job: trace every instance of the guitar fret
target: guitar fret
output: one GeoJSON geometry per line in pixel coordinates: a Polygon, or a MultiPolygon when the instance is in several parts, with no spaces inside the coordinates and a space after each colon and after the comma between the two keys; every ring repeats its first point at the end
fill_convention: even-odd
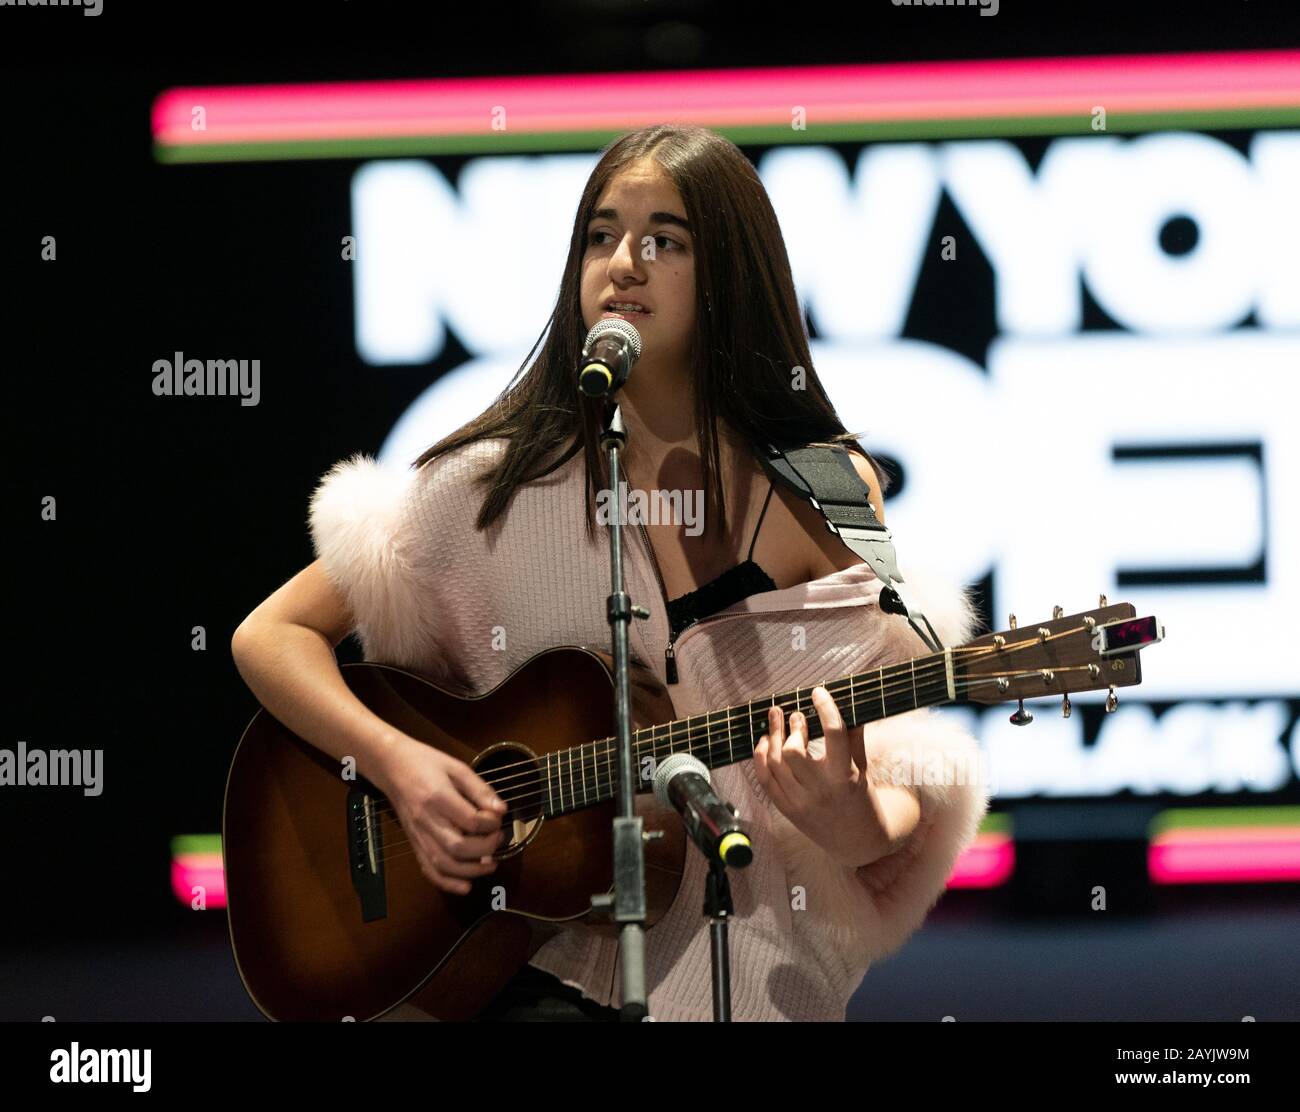
{"type": "MultiPolygon", "coordinates": [[[[774,691],[765,705],[752,700],[736,706],[661,723],[633,732],[633,763],[639,792],[651,784],[642,767],[647,750],[653,764],[676,751],[691,753],[711,768],[734,763],[756,751],[759,738],[765,731],[765,721],[755,721],[759,709],[781,708],[784,718],[799,712],[807,718],[815,712],[811,703],[812,688],[797,687],[783,697],[774,691]],[[749,748],[736,752],[736,718],[742,710],[748,721],[749,748]],[[726,756],[717,751],[725,728],[726,756]],[[803,709],[807,691],[809,710],[803,709]]],[[[616,738],[608,738],[545,756],[546,808],[553,815],[597,803],[616,795],[618,779],[618,754],[616,738]],[[582,801],[578,800],[578,783],[582,786],[582,801]],[[577,770],[574,766],[574,749],[577,753],[577,770]],[[591,768],[587,767],[589,745],[591,768]],[[567,769],[562,763],[567,753],[567,769]]],[[[906,689],[898,693],[903,705],[895,706],[896,694],[885,685],[887,671],[892,682],[901,677],[901,664],[874,669],[881,719],[921,707],[915,657],[908,662],[913,707],[907,708],[906,689]]],[[[841,692],[831,695],[849,727],[856,727],[872,720],[869,688],[859,696],[858,679],[870,680],[870,673],[851,673],[834,683],[848,683],[847,714],[839,699],[841,692]]],[[[950,690],[953,686],[951,657],[945,654],[950,690]]]]}

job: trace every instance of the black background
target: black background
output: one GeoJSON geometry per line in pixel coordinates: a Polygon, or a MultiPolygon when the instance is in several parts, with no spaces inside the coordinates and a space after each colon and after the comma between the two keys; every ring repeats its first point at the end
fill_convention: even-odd
{"type": "MultiPolygon", "coordinates": [[[[473,22],[443,6],[409,8],[351,2],[269,7],[150,6],[107,0],[100,18],[72,9],[0,9],[3,74],[4,343],[8,458],[3,495],[9,561],[5,728],[0,747],[105,749],[105,793],[92,800],[73,788],[8,789],[0,799],[0,836],[9,852],[0,928],[8,941],[136,935],[144,926],[169,931],[189,916],[170,897],[168,841],[174,833],[219,831],[226,772],[235,743],[256,706],[229,659],[229,635],[253,606],[313,558],[305,519],[310,490],[329,465],[356,450],[375,452],[394,419],[444,367],[363,368],[353,348],[351,275],[337,245],[349,228],[349,181],[357,163],[347,160],[166,166],[153,161],[148,118],[153,97],[173,85],[890,61],[1300,46],[1300,30],[1284,6],[1253,2],[1053,5],[1005,2],[994,19],[966,9],[806,3],[791,7],[640,2],[497,5],[473,22]],[[178,350],[204,358],[227,352],[262,360],[262,402],[253,408],[225,399],[155,398],[150,365],[178,350]],[[57,236],[58,263],[40,261],[40,238],[57,236]],[[40,521],[40,499],[57,497],[58,522],[40,521]],[[192,626],[207,628],[207,651],[190,650],[192,626]]],[[[957,332],[976,335],[992,308],[954,290],[945,317],[957,332]]],[[[987,289],[987,266],[978,260],[956,280],[987,289]]]]}

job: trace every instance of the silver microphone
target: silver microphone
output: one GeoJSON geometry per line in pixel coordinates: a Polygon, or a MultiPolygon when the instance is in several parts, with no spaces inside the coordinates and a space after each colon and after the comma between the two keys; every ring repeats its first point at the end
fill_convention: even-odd
{"type": "Polygon", "coordinates": [[[733,806],[721,800],[712,790],[708,767],[689,752],[672,753],[658,764],[653,783],[654,795],[662,807],[673,807],[682,815],[688,833],[708,859],[735,867],[745,867],[752,861],[753,853],[747,827],[733,806]]]}
{"type": "Polygon", "coordinates": [[[615,393],[628,379],[632,367],[641,354],[641,339],[638,331],[632,324],[620,318],[610,317],[598,321],[588,332],[583,348],[578,380],[579,390],[589,397],[602,397],[615,393]]]}

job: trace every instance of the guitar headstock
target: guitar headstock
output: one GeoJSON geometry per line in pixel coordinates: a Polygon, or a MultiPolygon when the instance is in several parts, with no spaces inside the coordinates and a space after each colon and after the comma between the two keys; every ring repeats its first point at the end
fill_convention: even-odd
{"type": "Polygon", "coordinates": [[[1056,606],[1052,620],[1019,627],[1013,613],[1007,630],[978,638],[952,651],[958,686],[968,701],[991,705],[1019,699],[1021,705],[1010,721],[1026,725],[1033,717],[1024,711],[1023,699],[1063,695],[1063,715],[1070,715],[1069,693],[1107,689],[1106,711],[1113,711],[1118,703],[1114,689],[1141,683],[1140,650],[1165,638],[1165,628],[1152,616],[1138,618],[1131,603],[1107,604],[1103,595],[1097,609],[1067,616],[1056,606]]]}

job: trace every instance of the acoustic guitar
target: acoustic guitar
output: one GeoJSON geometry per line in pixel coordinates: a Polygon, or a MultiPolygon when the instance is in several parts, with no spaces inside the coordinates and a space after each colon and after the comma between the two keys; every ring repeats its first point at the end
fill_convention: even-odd
{"type": "MultiPolygon", "coordinates": [[[[563,926],[616,935],[617,923],[599,921],[592,895],[613,891],[612,822],[616,811],[617,773],[611,656],[585,647],[562,646],[537,653],[489,692],[465,698],[404,669],[372,663],[342,665],[348,687],[370,710],[401,731],[470,765],[508,805],[496,871],[473,880],[467,895],[442,892],[424,876],[389,802],[377,789],[258,709],[239,741],[230,769],[224,802],[223,843],[229,926],[238,971],[253,1001],[271,1020],[370,1020],[408,1000],[444,1021],[472,1019],[492,1000],[544,942],[563,926]]],[[[1139,650],[1164,638],[1164,628],[1126,603],[1103,605],[1098,609],[1053,620],[979,637],[968,644],[824,683],[849,727],[940,704],[1021,702],[1013,721],[1028,721],[1023,700],[1046,696],[1077,692],[1108,689],[1107,710],[1115,709],[1115,689],[1141,683],[1139,650]]],[[[688,750],[712,769],[750,758],[765,731],[768,706],[804,712],[812,738],[823,734],[807,687],[676,720],[667,691],[650,671],[634,663],[631,673],[634,766],[642,777],[635,803],[646,830],[663,832],[645,843],[648,928],[662,918],[677,897],[688,843],[680,817],[659,807],[652,793],[654,760],[688,750]]]]}

